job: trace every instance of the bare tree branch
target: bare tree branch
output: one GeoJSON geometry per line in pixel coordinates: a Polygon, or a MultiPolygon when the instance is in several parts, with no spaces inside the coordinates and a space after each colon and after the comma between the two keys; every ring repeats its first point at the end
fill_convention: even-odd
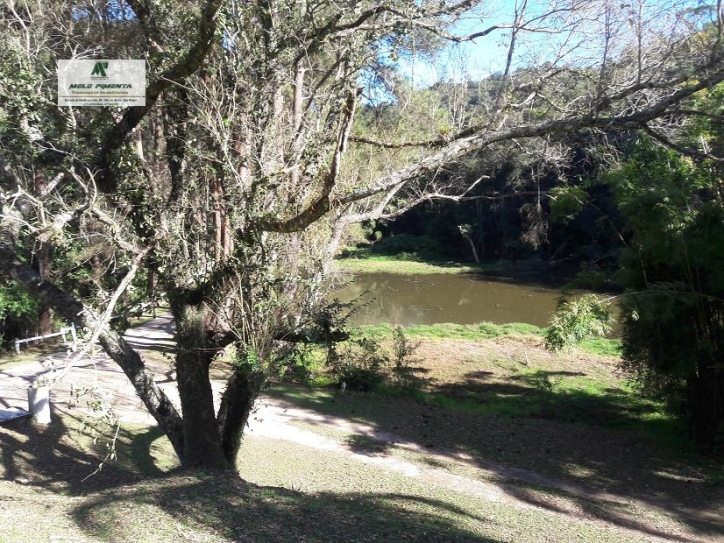
{"type": "Polygon", "coordinates": [[[631,115],[624,115],[617,117],[583,117],[559,120],[508,128],[488,133],[461,138],[452,142],[440,151],[412,165],[382,177],[370,185],[342,194],[333,200],[333,207],[357,201],[385,191],[392,187],[416,178],[420,178],[434,171],[442,165],[451,162],[460,157],[486,147],[494,143],[520,138],[528,138],[587,129],[598,128],[610,130],[621,130],[641,128],[646,123],[661,116],[672,106],[705,88],[709,88],[724,81],[724,69],[711,74],[707,79],[679,89],[648,107],[631,115]]]}
{"type": "Polygon", "coordinates": [[[697,158],[712,160],[718,162],[724,162],[724,157],[717,157],[707,152],[705,148],[704,152],[685,147],[676,143],[663,134],[652,129],[647,124],[643,124],[642,127],[647,134],[660,143],[667,147],[675,150],[684,155],[697,158]]]}

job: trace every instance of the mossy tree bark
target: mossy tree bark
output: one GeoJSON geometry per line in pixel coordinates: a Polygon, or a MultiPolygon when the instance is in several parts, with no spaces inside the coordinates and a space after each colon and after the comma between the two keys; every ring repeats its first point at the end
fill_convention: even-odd
{"type": "Polygon", "coordinates": [[[176,323],[176,360],[177,384],[180,396],[183,420],[184,446],[184,454],[185,462],[188,467],[207,467],[225,470],[229,465],[222,449],[221,437],[217,429],[209,369],[217,350],[207,341],[206,312],[202,308],[181,305],[177,302],[171,304],[176,323]]]}

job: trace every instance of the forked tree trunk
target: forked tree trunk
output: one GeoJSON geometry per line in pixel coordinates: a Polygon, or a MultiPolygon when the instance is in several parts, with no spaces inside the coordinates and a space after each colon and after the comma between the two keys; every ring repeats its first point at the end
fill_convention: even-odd
{"type": "MultiPolygon", "coordinates": [[[[176,340],[178,349],[176,363],[183,418],[179,414],[167,396],[158,386],[139,355],[120,334],[105,326],[100,333],[98,339],[103,349],[121,368],[133,385],[139,397],[169,439],[183,467],[202,467],[227,470],[233,469],[242,434],[253,405],[264,381],[263,372],[250,367],[239,367],[232,377],[223,399],[218,421],[215,413],[209,373],[209,367],[216,351],[209,337],[205,311],[176,304],[171,303],[177,326],[176,340]]],[[[40,277],[39,273],[16,256],[14,234],[10,228],[0,228],[0,269],[24,287],[33,298],[53,308],[60,315],[81,328],[94,328],[94,313],[73,296],[40,277]]]]}
{"type": "Polygon", "coordinates": [[[182,406],[185,467],[202,467],[212,469],[234,470],[243,432],[255,402],[262,388],[265,378],[263,371],[250,365],[237,365],[223,394],[217,417],[214,410],[213,395],[209,370],[217,349],[209,339],[211,335],[209,315],[206,310],[188,306],[181,306],[172,300],[172,308],[176,321],[176,340],[177,348],[176,363],[178,387],[182,406]]]}

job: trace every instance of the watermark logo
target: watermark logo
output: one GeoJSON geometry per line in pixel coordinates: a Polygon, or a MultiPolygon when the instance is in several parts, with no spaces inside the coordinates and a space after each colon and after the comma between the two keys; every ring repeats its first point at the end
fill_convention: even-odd
{"type": "Polygon", "coordinates": [[[107,78],[106,71],[109,65],[109,62],[96,62],[91,73],[91,76],[99,76],[103,78],[107,78]]]}
{"type": "Polygon", "coordinates": [[[144,106],[146,102],[146,62],[142,60],[62,60],[58,61],[58,106],[110,106],[115,107],[144,106]]]}

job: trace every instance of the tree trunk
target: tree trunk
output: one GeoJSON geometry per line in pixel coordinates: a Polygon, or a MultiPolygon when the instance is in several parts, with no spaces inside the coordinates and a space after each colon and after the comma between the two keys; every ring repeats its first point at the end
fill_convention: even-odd
{"type": "Polygon", "coordinates": [[[473,258],[475,262],[476,263],[480,263],[480,260],[474,243],[470,236],[464,235],[464,237],[468,242],[470,246],[473,258]]]}
{"type": "Polygon", "coordinates": [[[218,264],[221,260],[224,240],[223,237],[223,222],[222,211],[221,190],[220,182],[215,177],[211,177],[210,182],[212,189],[213,206],[214,228],[214,262],[218,264]]]}
{"type": "Polygon", "coordinates": [[[228,258],[232,254],[234,249],[233,234],[230,219],[225,207],[222,208],[223,220],[222,239],[223,251],[223,255],[224,259],[228,258]]]}
{"type": "Polygon", "coordinates": [[[157,288],[158,275],[154,267],[149,267],[147,271],[146,290],[146,298],[152,301],[152,312],[154,319],[156,316],[157,301],[156,286],[157,288]]]}
{"type": "Polygon", "coordinates": [[[142,130],[139,124],[139,126],[135,128],[134,133],[135,131],[135,142],[136,152],[139,158],[143,161],[144,159],[143,141],[142,130]]]}
{"type": "MultiPolygon", "coordinates": [[[[51,307],[46,301],[40,301],[38,308],[38,329],[39,335],[48,335],[52,333],[52,327],[53,315],[51,307]]],[[[38,263],[39,276],[44,280],[50,280],[51,254],[51,246],[46,242],[41,242],[39,250],[36,254],[38,263]]]]}
{"type": "Polygon", "coordinates": [[[697,443],[706,446],[714,447],[724,435],[724,400],[722,394],[721,375],[717,375],[720,371],[713,360],[705,355],[699,354],[701,358],[698,364],[698,375],[689,378],[687,385],[688,398],[692,436],[697,443]]]}
{"type": "Polygon", "coordinates": [[[230,466],[235,466],[237,456],[244,430],[256,399],[259,395],[264,382],[264,373],[259,370],[248,365],[244,365],[237,368],[229,381],[227,389],[224,393],[219,411],[218,420],[224,455],[230,466]]]}
{"type": "Polygon", "coordinates": [[[176,359],[177,383],[182,407],[185,467],[203,467],[215,469],[227,469],[231,467],[227,461],[223,451],[216,421],[212,390],[209,374],[209,367],[216,350],[211,348],[206,338],[205,310],[182,305],[176,301],[172,301],[172,311],[176,320],[176,336],[177,352],[176,359]]]}
{"type": "MultiPolygon", "coordinates": [[[[38,263],[38,272],[40,277],[44,280],[50,280],[51,258],[51,245],[46,241],[41,241],[36,256],[38,263]]],[[[51,306],[45,301],[40,301],[38,309],[38,335],[48,335],[52,333],[52,320],[53,318],[51,306]]],[[[48,185],[46,178],[41,173],[36,173],[34,180],[34,192],[37,198],[45,195],[48,185]]]]}

